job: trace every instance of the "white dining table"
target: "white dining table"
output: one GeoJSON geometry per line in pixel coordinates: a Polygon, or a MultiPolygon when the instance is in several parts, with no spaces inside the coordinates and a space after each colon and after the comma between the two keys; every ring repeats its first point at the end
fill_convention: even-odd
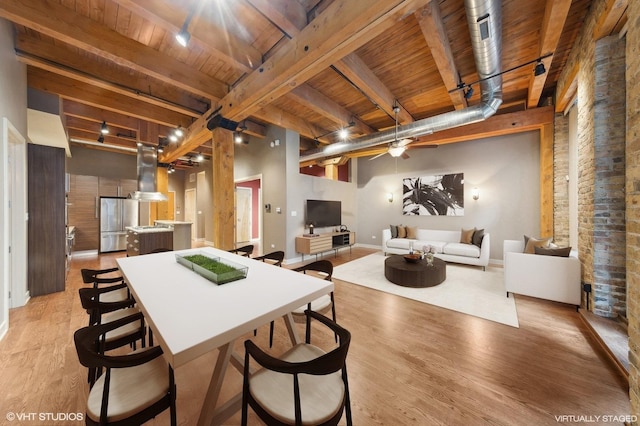
{"type": "Polygon", "coordinates": [[[216,408],[225,373],[230,362],[242,373],[243,358],[233,350],[236,339],[283,316],[293,345],[300,342],[291,314],[293,310],[334,290],[332,282],[210,247],[119,258],[117,263],[130,290],[151,329],[154,338],[162,348],[166,359],[174,369],[218,348],[219,352],[199,419],[198,425],[220,424],[240,409],[241,403],[241,393],[216,408]],[[246,278],[218,285],[202,277],[176,261],[176,254],[187,255],[194,253],[201,253],[249,267],[246,278]]]}

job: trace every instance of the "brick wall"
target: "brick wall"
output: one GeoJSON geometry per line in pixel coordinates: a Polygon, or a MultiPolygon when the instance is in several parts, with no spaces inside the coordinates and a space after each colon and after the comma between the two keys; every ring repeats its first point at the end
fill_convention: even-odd
{"type": "Polygon", "coordinates": [[[627,21],[628,32],[626,38],[626,56],[627,60],[626,73],[626,97],[627,109],[626,154],[626,241],[627,253],[626,262],[627,284],[627,295],[628,299],[627,308],[629,340],[630,378],[630,397],[632,414],[640,415],[640,382],[639,378],[640,358],[640,201],[640,1],[630,1],[627,9],[628,23],[627,21]]]}
{"type": "Polygon", "coordinates": [[[626,86],[620,82],[625,81],[625,39],[615,35],[598,40],[595,44],[594,139],[594,169],[595,185],[593,191],[594,210],[593,227],[593,285],[594,313],[606,317],[626,316],[626,264],[625,209],[625,174],[626,86]]]}
{"type": "Polygon", "coordinates": [[[569,246],[569,186],[566,178],[569,173],[569,117],[562,114],[556,114],[554,121],[554,151],[553,155],[554,171],[554,206],[553,208],[554,242],[561,246],[569,246]]]}

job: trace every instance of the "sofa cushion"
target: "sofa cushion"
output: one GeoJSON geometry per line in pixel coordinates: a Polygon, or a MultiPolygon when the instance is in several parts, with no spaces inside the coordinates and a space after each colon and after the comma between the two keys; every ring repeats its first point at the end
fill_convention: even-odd
{"type": "Polygon", "coordinates": [[[396,225],[390,225],[391,238],[397,238],[398,234],[398,226],[396,225]]]}
{"type": "Polygon", "coordinates": [[[413,227],[407,226],[406,229],[406,238],[411,239],[416,239],[417,237],[417,227],[413,227]]]}
{"type": "Polygon", "coordinates": [[[479,258],[480,256],[480,248],[475,245],[471,244],[461,243],[447,243],[442,250],[444,254],[454,255],[479,258]]]}
{"type": "Polygon", "coordinates": [[[472,240],[472,244],[478,247],[481,247],[482,243],[482,239],[484,238],[484,229],[476,229],[473,234],[472,240]]]}
{"type": "MultiPolygon", "coordinates": [[[[390,248],[409,250],[409,245],[411,240],[409,240],[405,238],[394,238],[387,241],[387,247],[390,248]]],[[[415,244],[414,247],[415,249],[415,244]]]]}
{"type": "Polygon", "coordinates": [[[549,248],[539,247],[535,246],[534,249],[535,254],[544,255],[564,257],[569,257],[571,251],[571,247],[565,247],[549,248]]]}
{"type": "Polygon", "coordinates": [[[476,229],[474,228],[468,229],[464,229],[464,228],[461,230],[460,243],[467,244],[472,244],[472,241],[473,235],[476,229]]]}
{"type": "Polygon", "coordinates": [[[400,225],[397,227],[398,231],[398,238],[406,238],[406,229],[404,226],[400,225]]]}
{"type": "Polygon", "coordinates": [[[535,247],[548,248],[550,241],[551,243],[551,238],[539,238],[529,237],[525,235],[524,238],[525,242],[525,246],[524,253],[533,254],[535,253],[535,247]]]}

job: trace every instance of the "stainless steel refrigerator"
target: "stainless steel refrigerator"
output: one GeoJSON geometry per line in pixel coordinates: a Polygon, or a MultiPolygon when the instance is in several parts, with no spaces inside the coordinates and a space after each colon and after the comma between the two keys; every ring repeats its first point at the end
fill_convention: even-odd
{"type": "Polygon", "coordinates": [[[100,197],[100,253],[120,251],[126,250],[126,227],[138,225],[138,212],[139,202],[134,200],[121,197],[100,197]]]}

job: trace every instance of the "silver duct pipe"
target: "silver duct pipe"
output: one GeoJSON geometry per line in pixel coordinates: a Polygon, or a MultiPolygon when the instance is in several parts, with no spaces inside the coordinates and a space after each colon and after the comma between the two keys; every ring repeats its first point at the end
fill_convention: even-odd
{"type": "MultiPolygon", "coordinates": [[[[397,131],[398,139],[412,138],[482,121],[496,113],[502,102],[502,76],[489,77],[501,72],[502,28],[501,0],[465,0],[465,7],[475,61],[481,88],[481,103],[461,110],[457,110],[398,126],[397,131]]],[[[352,151],[389,143],[395,140],[396,134],[395,128],[362,137],[352,141],[332,144],[322,149],[316,149],[300,157],[301,162],[337,156],[352,151]]]]}

